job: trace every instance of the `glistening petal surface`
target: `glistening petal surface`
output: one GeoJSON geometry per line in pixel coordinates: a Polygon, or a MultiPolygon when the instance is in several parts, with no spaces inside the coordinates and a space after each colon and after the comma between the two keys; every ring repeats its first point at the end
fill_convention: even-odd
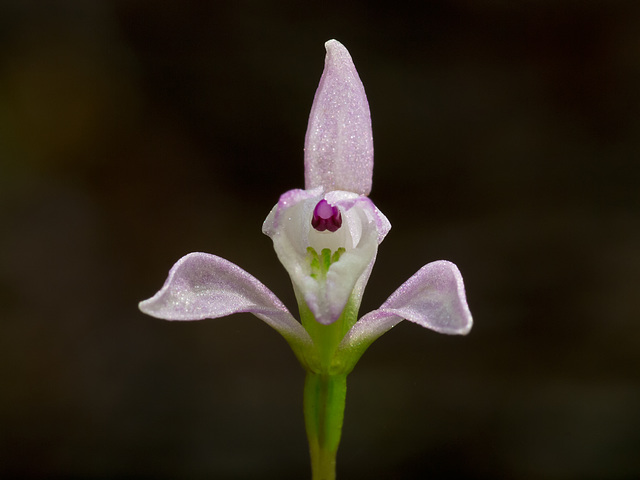
{"type": "Polygon", "coordinates": [[[349,53],[343,45],[334,39],[325,43],[326,52],[325,67],[316,92],[310,115],[305,141],[305,186],[307,190],[322,186],[325,191],[340,190],[352,192],[362,195],[368,195],[371,190],[373,166],[373,141],[369,106],[363,86],[349,53]]]}
{"type": "Polygon", "coordinates": [[[378,337],[404,319],[441,333],[452,334],[465,334],[470,331],[473,321],[468,306],[462,277],[456,265],[448,261],[440,260],[425,265],[390,296],[379,309],[371,312],[361,318],[347,334],[342,343],[342,347],[365,348],[378,337]]]}
{"type": "Polygon", "coordinates": [[[236,265],[222,258],[210,254],[195,252],[182,257],[171,269],[164,285],[160,291],[150,299],[140,302],[139,307],[141,311],[154,317],[169,320],[199,320],[207,318],[217,318],[236,313],[246,312],[252,313],[278,331],[289,341],[293,341],[298,344],[309,344],[311,340],[306,331],[281,302],[271,291],[254,277],[236,265]]]}

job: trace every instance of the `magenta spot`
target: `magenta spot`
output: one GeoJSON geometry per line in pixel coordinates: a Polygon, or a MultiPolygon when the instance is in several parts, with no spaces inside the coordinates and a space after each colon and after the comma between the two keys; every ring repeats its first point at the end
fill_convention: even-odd
{"type": "Polygon", "coordinates": [[[316,206],[313,213],[313,217],[311,223],[316,230],[321,232],[327,230],[330,232],[335,232],[341,227],[342,223],[341,213],[337,207],[331,205],[323,198],[316,206]]]}

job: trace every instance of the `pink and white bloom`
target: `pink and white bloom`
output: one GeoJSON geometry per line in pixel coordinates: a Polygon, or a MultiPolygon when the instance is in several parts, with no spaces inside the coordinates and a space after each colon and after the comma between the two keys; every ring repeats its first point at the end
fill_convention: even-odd
{"type": "Polygon", "coordinates": [[[348,372],[367,347],[377,338],[402,320],[408,320],[441,333],[466,334],[472,326],[472,318],[466,300],[462,277],[456,266],[449,261],[438,261],[427,264],[395,291],[379,308],[358,319],[357,315],[362,295],[375,261],[378,247],[392,226],[368,197],[371,189],[373,166],[373,143],[369,107],[362,83],[346,48],[334,39],[325,44],[327,52],[324,71],[312,106],[305,142],[305,189],[285,192],[264,221],[263,230],[272,240],[279,259],[291,277],[303,322],[299,322],[273,293],[253,276],[226,260],[206,253],[189,253],[175,264],[161,290],[151,298],[140,303],[140,308],[144,313],[167,320],[197,320],[220,317],[241,312],[252,313],[282,334],[303,364],[310,369],[325,368],[316,365],[319,336],[313,322],[325,327],[342,321],[340,337],[332,351],[332,368],[348,372]]]}

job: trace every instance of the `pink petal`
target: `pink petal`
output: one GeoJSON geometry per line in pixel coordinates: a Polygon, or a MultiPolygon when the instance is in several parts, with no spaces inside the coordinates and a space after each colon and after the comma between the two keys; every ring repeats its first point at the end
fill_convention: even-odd
{"type": "Polygon", "coordinates": [[[381,335],[404,319],[408,320],[441,333],[452,334],[467,334],[472,326],[472,317],[467,304],[463,280],[458,268],[451,262],[442,260],[429,263],[423,267],[391,295],[378,310],[374,310],[361,318],[348,333],[342,343],[345,346],[368,345],[381,335]]]}
{"type": "Polygon", "coordinates": [[[154,317],[169,320],[199,320],[207,318],[217,318],[237,313],[245,312],[252,313],[278,331],[288,340],[299,344],[310,343],[310,338],[302,326],[290,313],[278,298],[265,286],[254,277],[236,265],[222,258],[207,253],[190,253],[179,260],[172,268],[162,289],[150,299],[140,302],[139,307],[141,311],[154,317]]]}
{"type": "Polygon", "coordinates": [[[325,67],[312,106],[305,141],[305,186],[307,190],[322,186],[324,191],[341,190],[353,192],[362,195],[368,195],[371,190],[373,166],[373,142],[369,107],[364,89],[349,53],[343,45],[334,39],[325,43],[326,52],[325,67]]]}

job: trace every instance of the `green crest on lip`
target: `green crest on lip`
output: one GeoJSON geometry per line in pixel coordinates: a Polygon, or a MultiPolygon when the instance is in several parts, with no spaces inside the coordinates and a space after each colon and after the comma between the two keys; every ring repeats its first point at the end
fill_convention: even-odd
{"type": "Polygon", "coordinates": [[[331,250],[327,248],[323,249],[319,255],[313,247],[307,247],[307,258],[311,267],[311,277],[317,280],[322,281],[326,279],[326,275],[331,265],[339,260],[341,256],[345,251],[345,248],[341,247],[332,254],[331,250]]]}

